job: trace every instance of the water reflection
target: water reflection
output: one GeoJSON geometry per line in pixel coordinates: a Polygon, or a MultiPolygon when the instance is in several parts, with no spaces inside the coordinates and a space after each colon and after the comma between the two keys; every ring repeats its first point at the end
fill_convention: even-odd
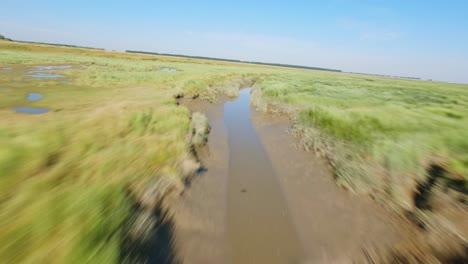
{"type": "Polygon", "coordinates": [[[34,71],[41,72],[45,71],[60,70],[70,69],[73,66],[69,65],[63,65],[59,66],[36,66],[34,67],[34,71]]]}
{"type": "Polygon", "coordinates": [[[49,79],[64,78],[65,76],[60,74],[56,74],[40,73],[33,73],[35,74],[30,74],[26,75],[26,76],[37,79],[49,79]]]}
{"type": "Polygon", "coordinates": [[[60,70],[64,70],[72,68],[72,66],[70,65],[58,65],[60,66],[54,65],[50,65],[52,66],[34,66],[33,68],[26,76],[37,79],[49,79],[64,78],[65,76],[61,74],[48,73],[46,72],[60,70]]]}
{"type": "Polygon", "coordinates": [[[43,98],[43,95],[39,93],[29,93],[26,99],[28,100],[26,101],[35,101],[39,100],[43,98]]]}
{"type": "Polygon", "coordinates": [[[165,68],[160,68],[159,72],[160,71],[161,72],[177,72],[178,70],[174,68],[170,68],[164,67],[165,68]]]}
{"type": "Polygon", "coordinates": [[[34,114],[43,114],[49,112],[49,109],[42,108],[28,107],[15,107],[11,109],[19,113],[34,114]]]}

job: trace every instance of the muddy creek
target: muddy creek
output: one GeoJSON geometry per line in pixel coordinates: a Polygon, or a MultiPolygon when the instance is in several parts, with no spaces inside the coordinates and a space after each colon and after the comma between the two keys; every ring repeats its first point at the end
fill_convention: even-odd
{"type": "Polygon", "coordinates": [[[250,117],[250,89],[243,89],[236,101],[225,103],[223,119],[227,130],[229,151],[229,174],[227,198],[227,220],[228,236],[232,249],[232,256],[234,263],[296,263],[300,258],[302,250],[293,225],[289,215],[287,206],[270,160],[255,130],[250,117]]]}
{"type": "Polygon", "coordinates": [[[395,218],[368,200],[355,196],[336,186],[331,173],[323,161],[312,154],[295,147],[296,141],[287,133],[291,122],[286,118],[257,112],[250,104],[250,89],[243,89],[235,100],[225,99],[223,103],[213,104],[197,100],[182,101],[190,110],[203,112],[207,115],[211,128],[207,147],[199,151],[199,155],[206,169],[204,173],[196,177],[182,197],[175,202],[173,245],[179,262],[184,263],[348,263],[352,257],[362,252],[363,246],[371,244],[384,245],[400,239],[402,233],[394,224],[395,218]]]}

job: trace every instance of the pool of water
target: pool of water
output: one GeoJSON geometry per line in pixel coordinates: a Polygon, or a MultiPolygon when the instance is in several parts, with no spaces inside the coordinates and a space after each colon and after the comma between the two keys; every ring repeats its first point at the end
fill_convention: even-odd
{"type": "Polygon", "coordinates": [[[170,68],[164,67],[165,68],[160,68],[159,72],[160,71],[161,72],[177,72],[178,70],[174,68],[170,68]]]}
{"type": "Polygon", "coordinates": [[[43,98],[43,95],[39,93],[29,93],[26,99],[28,100],[26,101],[35,101],[39,100],[43,98]]]}
{"type": "Polygon", "coordinates": [[[49,109],[44,108],[26,107],[15,107],[11,109],[19,113],[32,114],[43,114],[49,112],[49,109]]]}
{"type": "Polygon", "coordinates": [[[37,79],[52,79],[63,78],[66,76],[59,74],[51,74],[47,73],[37,72],[38,73],[34,73],[26,75],[26,76],[37,79]]]}
{"type": "Polygon", "coordinates": [[[5,71],[10,71],[13,69],[9,67],[6,67],[2,69],[5,71]]]}
{"type": "Polygon", "coordinates": [[[72,66],[70,65],[51,65],[47,66],[35,66],[25,76],[37,79],[53,79],[64,78],[67,76],[60,74],[54,73],[50,73],[50,71],[57,71],[64,70],[72,68],[72,66]]]}
{"type": "Polygon", "coordinates": [[[70,65],[61,65],[59,66],[35,66],[33,71],[43,72],[45,71],[62,70],[69,69],[73,67],[70,65]]]}

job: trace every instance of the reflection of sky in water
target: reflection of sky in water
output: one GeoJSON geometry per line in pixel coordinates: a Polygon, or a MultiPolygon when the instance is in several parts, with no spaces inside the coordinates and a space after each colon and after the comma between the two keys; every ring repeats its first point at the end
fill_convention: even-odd
{"type": "Polygon", "coordinates": [[[49,110],[44,108],[25,107],[15,107],[10,109],[20,113],[33,114],[43,114],[49,112],[49,110]]]}
{"type": "Polygon", "coordinates": [[[2,69],[5,71],[11,71],[12,69],[13,68],[6,67],[2,69]]]}
{"type": "Polygon", "coordinates": [[[46,73],[49,71],[62,70],[64,70],[69,69],[73,67],[69,65],[64,65],[62,66],[34,66],[33,68],[26,76],[37,79],[48,79],[65,78],[65,76],[61,74],[46,73]]]}
{"type": "Polygon", "coordinates": [[[27,97],[27,100],[30,101],[36,101],[43,98],[43,95],[39,93],[29,93],[27,97]]]}
{"type": "Polygon", "coordinates": [[[35,66],[33,71],[36,71],[40,72],[45,71],[58,70],[62,70],[69,69],[73,66],[68,65],[64,65],[62,66],[35,66]]]}
{"type": "Polygon", "coordinates": [[[160,72],[177,72],[177,69],[173,68],[162,68],[161,67],[160,72]]]}
{"type": "Polygon", "coordinates": [[[41,79],[52,79],[59,78],[63,78],[66,76],[59,74],[53,74],[43,73],[37,72],[39,73],[36,73],[25,75],[32,78],[41,79]]]}

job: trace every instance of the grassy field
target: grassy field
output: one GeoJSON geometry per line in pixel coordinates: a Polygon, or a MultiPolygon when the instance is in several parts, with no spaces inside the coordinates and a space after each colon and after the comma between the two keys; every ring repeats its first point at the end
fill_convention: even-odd
{"type": "MultiPolygon", "coordinates": [[[[231,87],[247,77],[255,82],[253,101],[259,107],[269,111],[288,112],[294,119],[294,132],[299,135],[304,146],[321,152],[333,165],[337,183],[356,192],[365,192],[377,197],[387,197],[403,208],[414,206],[412,197],[417,181],[426,181],[428,169],[435,164],[444,168],[448,180],[455,180],[459,189],[465,190],[468,171],[468,121],[468,85],[389,79],[359,75],[278,68],[158,56],[131,54],[0,41],[0,89],[0,107],[0,185],[1,197],[0,258],[7,263],[107,263],[117,262],[122,224],[128,216],[132,203],[144,196],[147,189],[162,180],[174,188],[180,188],[186,174],[183,162],[192,159],[190,152],[193,127],[188,110],[176,104],[176,96],[198,97],[215,102],[219,93],[237,94],[231,87]],[[43,80],[26,76],[34,65],[73,65],[70,69],[55,71],[67,78],[43,80]],[[49,108],[51,112],[41,115],[17,114],[9,108],[18,106],[49,108]],[[28,92],[40,92],[45,98],[34,102],[26,102],[28,92]],[[162,72],[159,68],[175,68],[178,72],[162,72]]],[[[197,115],[194,120],[205,120],[197,115]]],[[[204,137],[196,132],[198,138],[204,137]]]]}
{"type": "Polygon", "coordinates": [[[466,183],[468,172],[468,140],[466,136],[468,129],[468,86],[464,85],[408,80],[393,79],[347,74],[336,74],[323,72],[307,73],[303,72],[271,76],[265,79],[254,91],[254,103],[265,109],[295,113],[296,123],[294,131],[299,134],[305,147],[314,149],[328,157],[335,170],[335,175],[339,184],[357,192],[366,192],[373,195],[383,193],[382,197],[390,197],[400,205],[409,209],[414,206],[412,198],[417,182],[424,182],[428,176],[427,172],[431,166],[441,166],[446,171],[445,176],[457,183],[457,188],[466,192],[466,183]]]}
{"type": "Polygon", "coordinates": [[[144,195],[146,189],[161,178],[172,186],[182,186],[184,174],[182,165],[190,156],[191,123],[189,110],[177,105],[174,96],[178,94],[215,100],[217,90],[207,87],[216,85],[221,92],[227,80],[245,77],[248,71],[238,67],[222,67],[208,63],[190,63],[185,59],[178,60],[100,51],[54,47],[0,41],[0,87],[5,89],[0,90],[0,185],[1,197],[0,258],[7,263],[106,263],[116,262],[119,253],[120,231],[132,203],[128,193],[138,198],[144,195]],[[27,76],[33,65],[72,65],[72,68],[53,72],[67,77],[58,79],[34,79],[27,76]],[[31,115],[16,113],[9,108],[17,106],[41,107],[51,109],[49,113],[41,115],[31,115]],[[25,98],[29,92],[37,92],[44,95],[43,99],[28,103],[25,98]],[[160,72],[161,67],[176,68],[177,72],[160,72]]]}

